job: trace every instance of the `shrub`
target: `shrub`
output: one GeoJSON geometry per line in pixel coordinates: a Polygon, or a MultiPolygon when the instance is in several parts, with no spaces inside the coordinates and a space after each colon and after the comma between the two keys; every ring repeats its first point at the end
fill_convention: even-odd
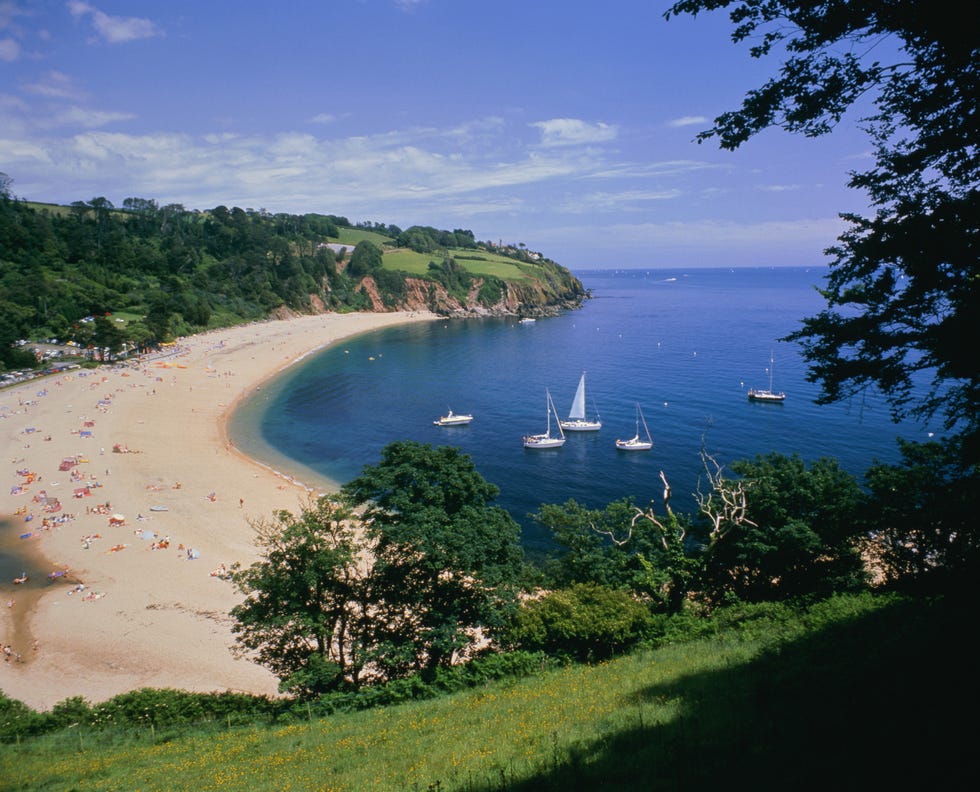
{"type": "Polygon", "coordinates": [[[523,649],[568,657],[581,661],[605,659],[635,644],[645,636],[652,623],[649,610],[627,592],[588,583],[580,584],[553,592],[538,600],[528,602],[521,608],[510,636],[512,642],[523,649]]]}

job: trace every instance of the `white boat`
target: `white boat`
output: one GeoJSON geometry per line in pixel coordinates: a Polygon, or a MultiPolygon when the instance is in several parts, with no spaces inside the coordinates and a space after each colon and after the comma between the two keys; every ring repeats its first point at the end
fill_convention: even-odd
{"type": "Polygon", "coordinates": [[[473,415],[469,414],[455,414],[450,408],[447,414],[438,418],[433,423],[438,426],[456,426],[469,424],[473,419],[473,415]]]}
{"type": "Polygon", "coordinates": [[[546,389],[547,411],[547,428],[545,434],[526,435],[522,438],[524,447],[531,449],[540,449],[557,448],[563,446],[566,440],[560,424],[557,419],[557,414],[549,392],[546,389]],[[556,423],[558,426],[559,436],[555,437],[551,436],[551,415],[555,413],[556,423]]]}
{"type": "Polygon", "coordinates": [[[633,438],[625,440],[618,439],[615,441],[617,449],[627,451],[650,450],[653,446],[653,441],[641,410],[639,403],[636,403],[636,433],[633,438]],[[641,438],[640,429],[641,422],[644,430],[644,434],[641,438]]]}
{"type": "Polygon", "coordinates": [[[558,423],[563,430],[578,432],[595,431],[601,429],[602,424],[596,411],[595,420],[588,420],[586,413],[586,397],[585,375],[583,371],[569,413],[568,419],[558,423]]]}
{"type": "Polygon", "coordinates": [[[784,392],[777,392],[773,391],[773,356],[771,351],[770,358],[770,363],[768,371],[769,375],[769,388],[765,390],[759,389],[749,389],[747,396],[750,401],[775,402],[781,402],[785,400],[786,396],[784,392]]]}
{"type": "Polygon", "coordinates": [[[531,317],[526,317],[519,320],[519,324],[531,324],[536,322],[535,318],[531,317]]]}

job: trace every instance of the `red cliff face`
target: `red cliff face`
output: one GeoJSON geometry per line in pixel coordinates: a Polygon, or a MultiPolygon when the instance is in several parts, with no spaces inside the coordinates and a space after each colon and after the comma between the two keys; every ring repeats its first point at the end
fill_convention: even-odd
{"type": "Polygon", "coordinates": [[[442,284],[421,278],[405,278],[405,295],[394,305],[386,305],[372,276],[366,276],[356,289],[368,295],[373,311],[384,312],[397,310],[428,311],[447,316],[473,316],[544,315],[555,314],[562,310],[579,307],[585,295],[577,290],[562,294],[551,293],[544,283],[538,281],[506,282],[504,294],[498,302],[492,305],[482,304],[478,298],[483,283],[482,279],[475,279],[464,302],[448,292],[442,284]]]}

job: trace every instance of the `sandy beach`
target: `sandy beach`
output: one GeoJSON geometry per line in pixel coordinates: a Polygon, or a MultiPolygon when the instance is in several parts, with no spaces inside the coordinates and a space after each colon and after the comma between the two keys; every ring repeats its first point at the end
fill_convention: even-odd
{"type": "Polygon", "coordinates": [[[420,313],[329,314],[250,324],[179,340],[165,355],[94,370],[74,370],[0,391],[0,523],[4,546],[31,562],[27,582],[0,579],[0,643],[9,648],[0,667],[0,691],[41,711],[75,695],[94,703],[143,686],[193,691],[234,691],[274,695],[279,681],[259,665],[233,656],[230,610],[240,599],[231,582],[215,574],[222,566],[256,559],[251,521],[270,517],[276,508],[297,511],[310,495],[330,488],[329,482],[293,478],[240,454],[225,435],[225,424],[236,403],[305,355],[358,333],[401,323],[431,320],[435,315],[420,313]]]}

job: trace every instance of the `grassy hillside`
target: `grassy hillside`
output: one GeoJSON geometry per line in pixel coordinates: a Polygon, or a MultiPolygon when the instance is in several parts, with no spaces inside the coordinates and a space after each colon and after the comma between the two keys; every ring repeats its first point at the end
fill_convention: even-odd
{"type": "Polygon", "coordinates": [[[352,226],[346,218],[311,213],[301,215],[275,214],[218,206],[206,211],[188,210],[179,205],[160,206],[153,199],[127,198],[121,209],[102,197],[61,206],[23,202],[0,192],[0,373],[38,366],[34,353],[16,342],[55,338],[102,358],[144,350],[183,335],[268,317],[326,311],[427,309],[448,315],[466,315],[470,312],[551,313],[580,306],[587,295],[580,282],[566,269],[520,244],[503,246],[475,240],[471,231],[414,226],[406,231],[378,223],[352,226]],[[329,244],[339,243],[352,248],[341,257],[329,244]],[[412,276],[429,281],[422,287],[407,280],[412,276]],[[124,314],[132,318],[122,323],[108,318],[124,314]]]}
{"type": "Polygon", "coordinates": [[[970,714],[978,687],[958,638],[968,607],[947,602],[912,601],[864,596],[836,598],[801,612],[779,605],[734,609],[704,622],[710,635],[595,666],[575,666],[432,700],[282,724],[227,728],[218,722],[191,735],[151,728],[101,731],[78,728],[0,748],[0,788],[8,790],[238,790],[330,789],[335,790],[651,790],[912,788],[920,783],[947,789],[967,760],[965,744],[973,730],[958,720],[970,714]]]}
{"type": "Polygon", "coordinates": [[[342,227],[338,229],[337,237],[331,237],[330,241],[340,244],[356,246],[360,242],[365,241],[369,241],[381,247],[392,243],[392,239],[389,237],[374,231],[350,227],[342,227]]]}
{"type": "Polygon", "coordinates": [[[385,250],[383,257],[384,267],[414,275],[425,275],[429,270],[429,263],[434,260],[438,261],[447,256],[452,257],[458,265],[471,275],[478,276],[492,275],[504,280],[524,280],[531,277],[526,270],[528,265],[518,262],[511,258],[485,251],[475,251],[458,249],[448,250],[439,254],[421,253],[403,248],[385,250]]]}

